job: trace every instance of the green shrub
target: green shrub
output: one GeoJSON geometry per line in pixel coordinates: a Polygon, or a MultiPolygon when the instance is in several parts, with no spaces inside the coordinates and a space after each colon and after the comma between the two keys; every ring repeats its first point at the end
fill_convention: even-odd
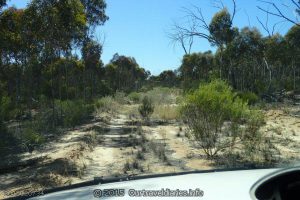
{"type": "Polygon", "coordinates": [[[258,128],[265,124],[265,121],[264,116],[262,112],[258,110],[252,109],[253,110],[248,110],[247,114],[246,112],[247,124],[249,126],[256,126],[254,127],[258,128]]]}
{"type": "Polygon", "coordinates": [[[35,129],[32,127],[27,127],[23,130],[22,139],[23,143],[26,144],[27,148],[29,146],[37,146],[41,144],[45,141],[45,139],[42,134],[37,133],[35,129]]]}
{"type": "Polygon", "coordinates": [[[147,96],[151,97],[152,100],[155,105],[164,104],[171,104],[176,103],[176,98],[183,93],[182,92],[180,89],[175,88],[159,87],[158,87],[153,88],[153,89],[143,93],[141,93],[141,98],[145,97],[143,96],[147,96]]]}
{"type": "Polygon", "coordinates": [[[11,99],[7,96],[2,96],[2,98],[0,98],[0,106],[1,108],[0,112],[1,112],[0,114],[3,120],[8,120],[15,117],[15,113],[16,111],[12,104],[11,99]]]}
{"type": "Polygon", "coordinates": [[[149,120],[149,118],[154,111],[154,106],[151,99],[147,96],[145,96],[142,101],[142,105],[140,105],[139,110],[140,115],[141,115],[144,120],[149,120]]]}
{"type": "Polygon", "coordinates": [[[96,101],[95,104],[96,109],[98,113],[106,112],[109,113],[114,113],[118,111],[120,106],[118,102],[112,97],[111,96],[108,96],[101,98],[96,101]]]}
{"type": "Polygon", "coordinates": [[[80,100],[73,101],[69,100],[63,101],[56,100],[53,107],[41,107],[39,112],[35,116],[32,122],[35,124],[35,128],[38,132],[45,133],[55,132],[59,127],[65,127],[69,128],[78,125],[82,124],[88,117],[90,117],[94,110],[94,106],[91,104],[86,104],[84,101],[80,100]]]}
{"type": "Polygon", "coordinates": [[[20,131],[13,132],[15,131],[13,129],[9,129],[9,132],[5,127],[4,129],[0,127],[0,135],[1,139],[0,144],[0,154],[3,154],[5,151],[8,156],[10,154],[16,154],[25,151],[33,152],[34,148],[41,145],[45,142],[45,138],[41,132],[39,132],[39,126],[38,128],[37,123],[34,119],[33,121],[29,121],[23,122],[22,126],[20,130],[20,131]]]}
{"type": "Polygon", "coordinates": [[[88,104],[80,100],[76,101],[71,101],[67,100],[67,101],[60,102],[63,115],[63,123],[65,127],[73,127],[80,124],[84,122],[85,118],[86,119],[92,114],[93,110],[93,106],[88,104]]]}
{"type": "Polygon", "coordinates": [[[144,153],[142,151],[138,151],[136,157],[136,158],[140,160],[144,160],[145,158],[144,153]]]}
{"type": "Polygon", "coordinates": [[[246,92],[241,92],[237,93],[237,96],[243,100],[243,101],[248,102],[249,105],[253,105],[257,103],[259,101],[259,97],[254,93],[248,91],[246,92]]]}
{"type": "Polygon", "coordinates": [[[255,80],[254,83],[254,90],[256,94],[260,95],[267,92],[268,88],[268,83],[267,85],[264,81],[260,80],[255,80]]]}
{"type": "Polygon", "coordinates": [[[113,94],[113,90],[110,86],[106,81],[102,80],[99,84],[98,88],[97,92],[98,90],[98,95],[99,93],[101,98],[102,97],[106,96],[111,95],[113,94]]]}
{"type": "Polygon", "coordinates": [[[129,100],[130,100],[135,103],[139,103],[141,98],[139,93],[135,92],[133,92],[128,95],[129,100]]]}
{"type": "Polygon", "coordinates": [[[241,136],[241,140],[243,147],[241,150],[241,156],[240,156],[244,163],[253,165],[258,166],[272,166],[279,161],[278,157],[280,154],[280,152],[274,144],[271,138],[267,136],[265,132],[261,131],[260,132],[260,128],[265,122],[263,118],[263,114],[259,111],[253,110],[248,113],[247,121],[247,125],[241,136]]]}
{"type": "Polygon", "coordinates": [[[242,120],[248,109],[247,104],[237,97],[228,84],[223,81],[217,80],[210,83],[202,85],[192,93],[187,95],[184,103],[181,108],[181,113],[183,117],[190,129],[193,137],[198,143],[208,157],[213,157],[219,152],[225,149],[233,146],[235,141],[237,132],[238,132],[236,124],[242,120]],[[226,121],[231,121],[226,130],[222,129],[226,121]]]}
{"type": "Polygon", "coordinates": [[[38,132],[45,133],[56,132],[57,128],[63,126],[63,116],[62,109],[58,107],[56,103],[54,107],[53,108],[45,107],[41,108],[41,109],[35,116],[32,122],[30,123],[33,123],[35,127],[38,132]]]}
{"type": "Polygon", "coordinates": [[[10,151],[9,147],[11,143],[9,142],[12,141],[12,138],[10,134],[9,134],[5,125],[2,121],[2,117],[0,114],[0,139],[1,137],[0,144],[0,156],[4,156],[6,154],[10,151]]]}
{"type": "Polygon", "coordinates": [[[120,104],[124,104],[128,103],[126,96],[126,94],[124,92],[118,91],[114,94],[114,100],[120,104]]]}
{"type": "Polygon", "coordinates": [[[276,161],[276,156],[280,153],[277,149],[272,141],[264,132],[260,131],[261,126],[264,125],[264,116],[261,111],[250,108],[245,101],[238,97],[226,83],[220,80],[216,80],[210,83],[202,85],[195,91],[185,97],[185,101],[181,107],[181,113],[191,131],[190,136],[194,139],[209,158],[216,158],[229,155],[233,158],[238,158],[240,159],[234,161],[253,166],[262,166],[274,164],[276,161]],[[221,152],[223,154],[218,156],[221,152]]]}
{"type": "Polygon", "coordinates": [[[281,82],[281,88],[282,86],[285,90],[290,91],[294,89],[294,83],[293,78],[289,77],[285,77],[281,82]]]}

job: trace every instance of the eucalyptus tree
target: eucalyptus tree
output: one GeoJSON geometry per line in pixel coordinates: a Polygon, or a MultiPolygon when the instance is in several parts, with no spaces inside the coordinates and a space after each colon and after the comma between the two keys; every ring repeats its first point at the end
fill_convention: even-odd
{"type": "Polygon", "coordinates": [[[149,75],[149,74],[144,68],[140,67],[136,61],[133,57],[120,56],[116,53],[111,60],[110,63],[105,66],[105,77],[112,87],[114,91],[119,90],[127,92],[131,91],[140,87],[141,87],[141,83],[145,82],[145,81],[149,75]]]}
{"type": "Polygon", "coordinates": [[[100,80],[104,75],[103,64],[100,59],[102,52],[102,45],[97,42],[93,40],[89,39],[87,39],[83,44],[81,51],[82,59],[84,63],[85,67],[84,66],[85,79],[85,83],[88,88],[89,91],[85,91],[89,93],[90,94],[86,94],[90,97],[94,97],[96,95],[97,89],[97,85],[101,84],[100,80]]]}
{"type": "Polygon", "coordinates": [[[288,57],[287,57],[292,69],[293,75],[293,88],[295,89],[299,89],[300,81],[300,37],[300,27],[298,26],[293,26],[288,32],[285,36],[285,38],[287,42],[287,47],[288,57]]]}
{"type": "Polygon", "coordinates": [[[51,59],[58,57],[64,52],[69,51],[72,47],[72,45],[80,44],[83,40],[87,22],[86,17],[83,6],[79,0],[60,1],[50,0],[33,0],[29,5],[26,11],[27,17],[31,19],[29,24],[32,29],[31,31],[35,34],[39,42],[42,46],[42,52],[44,55],[46,60],[51,59]]]}
{"type": "Polygon", "coordinates": [[[0,0],[0,11],[6,4],[6,0],[0,0]]]}
{"type": "Polygon", "coordinates": [[[263,45],[262,36],[260,32],[255,28],[243,27],[238,33],[233,40],[229,43],[224,51],[224,65],[228,66],[225,70],[225,72],[232,72],[226,74],[231,75],[226,78],[231,81],[232,86],[236,89],[243,90],[249,90],[253,91],[255,86],[256,81],[262,80],[264,79],[260,76],[261,68],[261,59],[263,51],[263,45]]]}
{"type": "MultiPolygon", "coordinates": [[[[83,41],[86,28],[86,17],[82,3],[78,0],[61,1],[51,0],[32,0],[29,4],[25,11],[27,26],[26,31],[33,36],[28,45],[32,42],[34,47],[37,47],[40,70],[43,71],[50,69],[50,75],[49,79],[42,79],[46,86],[48,82],[51,91],[47,90],[51,95],[45,94],[51,97],[52,113],[55,114],[55,98],[56,94],[55,85],[55,67],[48,67],[51,66],[55,66],[56,61],[60,59],[60,57],[64,55],[66,56],[70,54],[73,46],[77,46],[83,41]]],[[[62,72],[59,69],[58,72],[62,72]]]]}
{"type": "Polygon", "coordinates": [[[199,82],[204,82],[209,80],[209,78],[210,74],[213,69],[214,65],[214,57],[211,51],[206,51],[208,52],[200,53],[193,53],[189,55],[185,55],[183,58],[182,63],[178,70],[180,75],[179,75],[182,82],[182,86],[183,88],[189,90],[187,89],[198,87],[199,82]]]}
{"type": "Polygon", "coordinates": [[[105,11],[107,6],[105,1],[103,0],[80,0],[82,4],[84,7],[86,15],[88,25],[92,27],[104,25],[104,23],[110,18],[106,15],[105,11]]]}
{"type": "Polygon", "coordinates": [[[221,79],[222,75],[222,53],[226,46],[231,42],[234,37],[237,29],[233,27],[233,21],[236,14],[236,1],[232,0],[233,6],[231,14],[226,7],[222,3],[220,7],[219,5],[220,10],[213,16],[212,20],[208,23],[204,16],[200,7],[194,6],[193,9],[189,9],[185,8],[186,15],[188,18],[188,22],[182,25],[175,23],[173,26],[173,33],[169,35],[173,42],[179,42],[186,52],[186,41],[189,41],[189,46],[191,46],[194,40],[190,38],[197,38],[204,39],[211,43],[211,45],[215,46],[220,49],[220,55],[219,75],[221,79]]]}
{"type": "Polygon", "coordinates": [[[285,84],[286,78],[289,74],[288,59],[289,56],[286,42],[285,38],[279,34],[276,34],[270,37],[266,37],[264,40],[265,45],[264,54],[264,58],[265,64],[268,68],[269,70],[271,83],[269,86],[269,91],[271,92],[275,90],[282,89],[283,89],[285,84]]]}
{"type": "Polygon", "coordinates": [[[179,81],[177,76],[175,72],[171,70],[166,70],[162,72],[161,72],[157,78],[159,82],[162,86],[171,87],[177,86],[179,81]]]}
{"type": "Polygon", "coordinates": [[[20,100],[21,95],[22,75],[22,70],[25,59],[23,52],[25,48],[24,43],[22,39],[22,34],[21,29],[22,31],[24,11],[12,7],[3,11],[0,16],[0,63],[1,73],[3,73],[3,78],[2,80],[6,82],[7,86],[7,93],[13,98],[15,102],[20,100]],[[9,76],[12,79],[8,79],[9,76]]]}

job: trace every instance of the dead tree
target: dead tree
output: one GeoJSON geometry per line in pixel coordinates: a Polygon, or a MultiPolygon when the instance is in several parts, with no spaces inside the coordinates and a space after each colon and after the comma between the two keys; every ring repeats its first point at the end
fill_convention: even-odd
{"type": "Polygon", "coordinates": [[[182,48],[183,49],[185,54],[189,54],[191,53],[191,49],[194,41],[194,38],[192,37],[187,37],[184,32],[184,31],[179,28],[180,26],[178,24],[174,23],[172,33],[169,33],[168,36],[171,40],[171,41],[174,45],[174,46],[178,43],[182,48]]]}
{"type": "MultiPolygon", "coordinates": [[[[182,25],[174,22],[172,29],[172,33],[169,34],[169,37],[174,44],[180,44],[186,54],[189,54],[194,43],[194,38],[202,39],[206,40],[213,45],[218,47],[222,53],[224,48],[223,44],[210,34],[210,29],[209,24],[204,17],[204,16],[200,7],[194,5],[191,9],[189,8],[182,8],[185,14],[184,18],[188,20],[182,25]]],[[[226,9],[222,1],[220,0],[215,0],[213,6],[220,10],[226,9]]],[[[233,4],[233,9],[231,15],[231,25],[236,13],[236,1],[232,0],[233,4]]],[[[221,67],[220,69],[220,77],[222,76],[221,67]]],[[[222,55],[220,58],[220,63],[222,63],[222,55]]]]}

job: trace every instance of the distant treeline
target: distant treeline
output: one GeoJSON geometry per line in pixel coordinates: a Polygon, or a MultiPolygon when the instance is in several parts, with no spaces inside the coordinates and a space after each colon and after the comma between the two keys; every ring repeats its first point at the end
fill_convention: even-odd
{"type": "Polygon", "coordinates": [[[176,71],[168,70],[157,76],[150,76],[150,72],[141,67],[134,58],[115,54],[109,63],[105,65],[101,62],[102,46],[94,37],[95,28],[104,24],[108,19],[105,13],[106,5],[104,0],[73,0],[69,1],[41,0],[32,0],[25,9],[7,8],[2,0],[0,6],[0,86],[1,104],[10,104],[10,108],[17,107],[35,108],[42,99],[48,99],[54,107],[54,100],[83,100],[87,102],[95,98],[113,94],[117,91],[129,92],[156,86],[180,87],[187,91],[197,87],[202,82],[207,82],[217,78],[225,80],[237,91],[253,92],[259,95],[283,89],[290,90],[300,90],[300,27],[296,25],[289,30],[286,35],[272,34],[264,37],[257,28],[247,27],[240,29],[233,27],[230,14],[225,8],[215,15],[208,26],[209,32],[208,39],[217,49],[215,53],[209,51],[202,53],[188,53],[183,57],[182,63],[176,71]]]}
{"type": "Polygon", "coordinates": [[[81,0],[61,1],[49,0],[32,0],[25,9],[17,9],[13,7],[7,8],[2,10],[0,16],[0,91],[1,96],[7,96],[16,104],[25,104],[29,106],[39,100],[42,95],[50,99],[91,99],[97,96],[102,96],[113,93],[117,90],[122,90],[127,91],[138,88],[147,77],[148,73],[144,69],[139,67],[134,58],[115,55],[108,66],[104,66],[100,58],[102,51],[102,45],[94,39],[93,34],[96,26],[103,25],[108,18],[105,14],[106,3],[102,0],[95,0],[91,1],[81,0]],[[76,55],[80,52],[80,56],[76,55]]]}
{"type": "Polygon", "coordinates": [[[300,26],[293,26],[284,36],[277,34],[271,36],[263,37],[258,29],[246,27],[240,30],[236,30],[235,36],[233,40],[221,49],[219,48],[214,54],[210,51],[202,53],[197,53],[187,54],[183,57],[181,66],[176,71],[164,71],[159,76],[149,78],[155,82],[168,86],[180,86],[187,90],[193,88],[197,88],[200,82],[206,82],[216,78],[220,78],[228,81],[234,89],[241,91],[250,91],[259,94],[270,93],[281,90],[300,90],[300,26]]]}
{"type": "MultiPolygon", "coordinates": [[[[236,7],[234,0],[234,10],[231,15],[226,7],[222,9],[214,15],[210,22],[206,22],[200,8],[196,7],[194,11],[187,9],[186,14],[191,25],[189,23],[181,25],[175,24],[170,35],[171,40],[180,45],[186,53],[182,60],[181,66],[176,71],[164,71],[157,77],[150,78],[155,82],[159,82],[165,85],[174,86],[180,86],[187,90],[193,88],[197,88],[200,82],[206,82],[218,78],[225,80],[236,90],[253,92],[259,95],[285,89],[286,90],[300,90],[300,25],[296,23],[289,29],[285,35],[281,35],[275,32],[275,25],[272,30],[262,24],[268,36],[263,36],[257,28],[253,27],[245,27],[240,29],[234,26],[233,23],[236,7]],[[216,52],[190,53],[191,47],[195,38],[207,40],[212,46],[216,47],[216,52]]],[[[299,8],[300,2],[297,4],[299,8]]],[[[299,17],[299,10],[297,12],[299,17]]]]}
{"type": "Polygon", "coordinates": [[[105,12],[106,4],[104,0],[70,0],[66,1],[48,0],[31,0],[24,10],[6,6],[6,0],[0,0],[0,156],[27,151],[31,152],[35,148],[46,141],[54,134],[59,133],[65,128],[73,128],[91,117],[95,108],[95,100],[104,96],[113,95],[118,91],[127,92],[136,91],[142,87],[150,73],[138,65],[134,58],[115,54],[109,63],[105,67],[101,60],[102,48],[102,43],[95,39],[95,30],[109,19],[105,12]]]}

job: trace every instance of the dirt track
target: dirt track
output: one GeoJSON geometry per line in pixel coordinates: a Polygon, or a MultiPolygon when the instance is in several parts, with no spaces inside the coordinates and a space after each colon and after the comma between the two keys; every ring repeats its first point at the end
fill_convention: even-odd
{"type": "MultiPolygon", "coordinates": [[[[46,144],[43,148],[36,150],[31,154],[25,153],[21,158],[28,159],[42,157],[43,161],[36,165],[21,169],[17,172],[0,174],[0,198],[10,195],[18,195],[29,191],[69,184],[90,180],[95,177],[108,176],[117,176],[123,174],[146,174],[170,172],[188,170],[194,170],[209,169],[214,167],[212,162],[205,159],[201,151],[190,141],[185,136],[184,127],[180,128],[180,124],[175,122],[158,124],[154,123],[149,126],[143,126],[131,125],[134,120],[123,114],[118,114],[114,116],[98,116],[88,124],[78,127],[74,130],[70,130],[62,136],[53,141],[46,144]],[[161,159],[155,152],[157,147],[161,147],[168,160],[161,159]],[[139,167],[127,170],[123,169],[126,163],[132,163],[138,161],[139,167]],[[143,144],[137,142],[141,136],[139,129],[148,141],[143,144]],[[137,159],[137,152],[143,152],[143,158],[137,159]]],[[[280,109],[271,109],[265,113],[267,123],[263,130],[269,134],[274,134],[278,140],[278,147],[282,150],[282,154],[286,157],[292,158],[295,162],[299,160],[300,156],[300,120],[297,114],[300,110],[293,107],[284,110],[280,109]]]]}

